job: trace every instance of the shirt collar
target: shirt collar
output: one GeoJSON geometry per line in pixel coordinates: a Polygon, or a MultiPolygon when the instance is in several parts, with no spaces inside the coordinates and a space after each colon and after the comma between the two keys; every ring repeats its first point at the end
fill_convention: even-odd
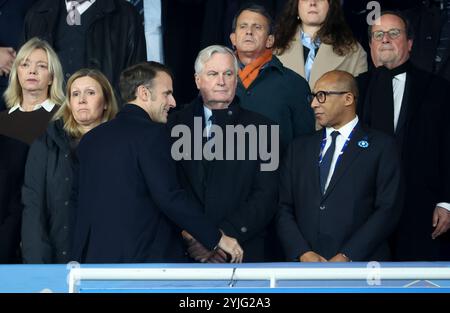
{"type": "MultiPolygon", "coordinates": [[[[41,107],[44,108],[47,112],[51,112],[55,105],[50,99],[46,99],[45,101],[39,104],[36,104],[33,109],[33,111],[40,109],[41,107]]],[[[24,111],[20,105],[21,104],[15,104],[8,112],[9,115],[18,109],[21,111],[24,111]]]]}
{"type": "Polygon", "coordinates": [[[406,72],[402,72],[404,73],[401,73],[397,75],[394,76],[394,78],[400,81],[405,82],[406,80],[406,72]]]}
{"type": "MultiPolygon", "coordinates": [[[[78,11],[80,15],[84,13],[96,0],[87,0],[77,6],[77,11],[78,11]]],[[[74,2],[78,2],[76,1],[74,1],[66,0],[66,8],[68,13],[72,8],[74,2]]]]}
{"type": "Polygon", "coordinates": [[[208,122],[210,117],[212,116],[212,110],[207,107],[205,105],[203,106],[204,112],[205,121],[208,122]]]}
{"type": "Polygon", "coordinates": [[[340,128],[338,129],[336,129],[332,127],[328,127],[326,128],[326,132],[327,138],[330,136],[333,131],[339,131],[340,135],[342,135],[342,138],[348,138],[353,129],[357,124],[359,120],[357,115],[355,118],[351,121],[346,124],[340,128]]]}

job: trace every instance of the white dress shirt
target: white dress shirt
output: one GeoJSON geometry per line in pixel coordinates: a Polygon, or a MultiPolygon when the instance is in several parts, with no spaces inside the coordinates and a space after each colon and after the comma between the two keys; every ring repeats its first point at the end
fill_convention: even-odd
{"type": "Polygon", "coordinates": [[[146,42],[147,54],[147,61],[155,61],[160,63],[164,63],[163,49],[162,26],[161,16],[162,11],[161,6],[161,0],[144,0],[143,4],[144,14],[144,25],[146,42]]]}
{"type": "Polygon", "coordinates": [[[205,123],[205,127],[207,136],[207,138],[210,138],[210,134],[212,123],[212,122],[210,119],[210,118],[212,115],[212,110],[205,106],[203,106],[204,110],[205,123]]]}
{"type": "MultiPolygon", "coordinates": [[[[45,109],[47,112],[51,112],[55,105],[51,100],[47,99],[45,101],[39,104],[36,104],[33,109],[33,111],[40,109],[41,107],[45,109]]],[[[25,110],[19,105],[21,104],[15,104],[8,112],[8,114],[10,114],[18,109],[23,112],[25,112],[25,110]]]]}
{"type": "Polygon", "coordinates": [[[403,97],[405,88],[406,80],[406,73],[402,73],[397,75],[392,79],[393,88],[394,104],[394,129],[395,131],[397,127],[400,114],[403,97]]]}
{"type": "Polygon", "coordinates": [[[80,16],[97,0],[90,0],[86,1],[79,5],[77,1],[70,1],[66,0],[66,6],[67,12],[69,12],[71,11],[73,6],[75,6],[80,16]]]}
{"type": "Polygon", "coordinates": [[[335,150],[332,159],[328,176],[326,182],[325,187],[325,191],[327,189],[333,175],[337,160],[345,143],[350,135],[353,129],[359,120],[357,115],[353,120],[343,126],[339,129],[335,129],[331,127],[326,127],[326,143],[322,153],[323,157],[331,144],[331,133],[334,131],[338,131],[340,134],[336,137],[335,150]]]}

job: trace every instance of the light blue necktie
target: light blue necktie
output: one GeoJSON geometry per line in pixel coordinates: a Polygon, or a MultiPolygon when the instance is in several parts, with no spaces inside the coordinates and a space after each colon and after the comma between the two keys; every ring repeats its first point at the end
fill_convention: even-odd
{"type": "Polygon", "coordinates": [[[307,56],[305,64],[305,77],[308,82],[310,78],[311,69],[313,65],[315,57],[315,50],[319,47],[320,43],[320,39],[316,39],[314,42],[312,39],[309,35],[303,32],[302,31],[301,38],[301,39],[303,46],[308,48],[309,50],[308,56],[307,56]]]}

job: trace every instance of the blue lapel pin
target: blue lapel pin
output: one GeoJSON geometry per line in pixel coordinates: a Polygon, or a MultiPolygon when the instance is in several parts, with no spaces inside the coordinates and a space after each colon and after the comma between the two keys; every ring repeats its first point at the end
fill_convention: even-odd
{"type": "Polygon", "coordinates": [[[361,140],[358,142],[358,146],[365,149],[365,147],[366,149],[369,145],[368,141],[365,140],[361,140]]]}

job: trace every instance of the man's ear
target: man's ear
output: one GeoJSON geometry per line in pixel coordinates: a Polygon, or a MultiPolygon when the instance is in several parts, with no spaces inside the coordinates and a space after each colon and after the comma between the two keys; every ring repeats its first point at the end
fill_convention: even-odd
{"type": "Polygon", "coordinates": [[[151,97],[151,93],[149,89],[142,85],[141,85],[137,87],[136,96],[141,100],[146,101],[151,97]]]}
{"type": "Polygon", "coordinates": [[[269,35],[266,41],[266,45],[265,45],[267,49],[271,49],[273,47],[275,40],[274,35],[269,35]]]}
{"type": "Polygon", "coordinates": [[[196,73],[195,72],[194,76],[197,89],[200,89],[199,82],[200,79],[198,74],[196,73]]]}
{"type": "Polygon", "coordinates": [[[354,95],[352,93],[348,92],[349,93],[346,93],[344,98],[345,100],[345,106],[348,106],[353,104],[354,102],[356,106],[356,99],[354,95]]]}
{"type": "Polygon", "coordinates": [[[234,48],[235,46],[236,48],[236,33],[234,32],[230,34],[230,40],[234,48]]]}
{"type": "Polygon", "coordinates": [[[411,52],[413,44],[413,39],[408,39],[408,52],[411,52]]]}

